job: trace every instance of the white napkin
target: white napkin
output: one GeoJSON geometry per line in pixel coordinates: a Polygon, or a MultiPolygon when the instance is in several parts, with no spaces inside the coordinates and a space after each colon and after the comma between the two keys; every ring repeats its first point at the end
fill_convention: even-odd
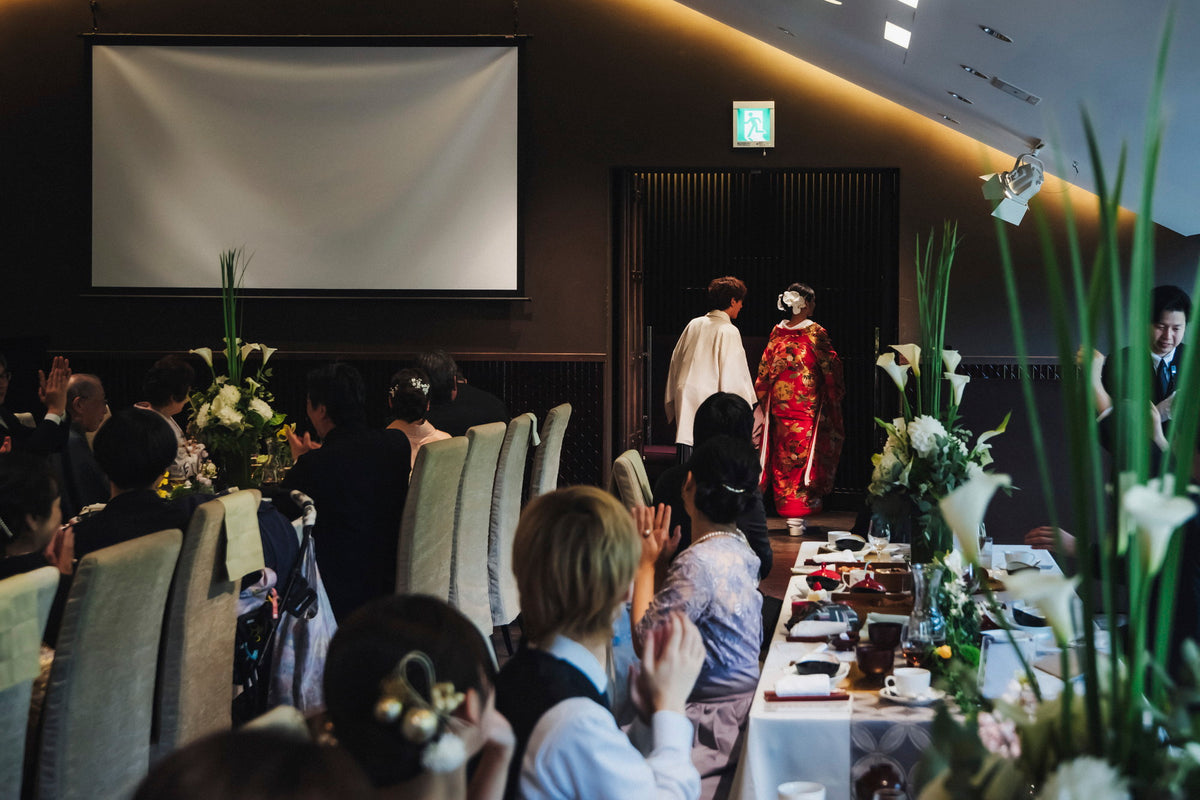
{"type": "Polygon", "coordinates": [[[827,553],[819,553],[813,556],[814,562],[856,562],[860,560],[859,555],[852,551],[836,551],[827,553]]]}
{"type": "Polygon", "coordinates": [[[829,695],[831,683],[827,675],[819,674],[812,674],[806,675],[790,674],[775,681],[774,691],[778,697],[789,697],[829,695]]]}
{"type": "Polygon", "coordinates": [[[847,623],[843,621],[831,621],[803,620],[794,624],[789,631],[789,635],[796,636],[830,636],[840,634],[848,629],[847,623]]]}

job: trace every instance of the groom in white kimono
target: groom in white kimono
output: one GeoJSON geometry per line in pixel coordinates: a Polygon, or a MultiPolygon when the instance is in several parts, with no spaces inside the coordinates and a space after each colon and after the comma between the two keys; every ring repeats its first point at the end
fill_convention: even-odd
{"type": "Polygon", "coordinates": [[[732,323],[742,308],[747,291],[746,284],[736,277],[728,276],[715,279],[709,284],[707,292],[710,310],[706,315],[690,320],[673,351],[666,384],[665,405],[667,421],[677,423],[676,442],[678,462],[683,463],[690,459],[693,442],[693,422],[696,410],[709,396],[717,392],[728,392],[741,396],[753,407],[757,401],[739,330],[732,323]]]}

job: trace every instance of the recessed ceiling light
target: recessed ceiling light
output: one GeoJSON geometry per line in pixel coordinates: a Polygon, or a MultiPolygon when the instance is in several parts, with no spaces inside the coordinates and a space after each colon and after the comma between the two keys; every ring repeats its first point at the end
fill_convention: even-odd
{"type": "Polygon", "coordinates": [[[794,33],[785,27],[781,26],[778,26],[778,30],[779,30],[785,34],[794,37],[795,35],[794,33]]]}
{"type": "Polygon", "coordinates": [[[900,0],[900,2],[912,8],[916,9],[918,6],[918,0],[900,0]]]}
{"type": "Polygon", "coordinates": [[[957,120],[945,114],[939,115],[946,121],[953,124],[957,125],[961,124],[957,120]]]}
{"type": "Polygon", "coordinates": [[[967,104],[973,104],[973,101],[953,91],[946,92],[952,97],[963,102],[967,104]]]}
{"type": "Polygon", "coordinates": [[[826,0],[824,1],[830,4],[839,6],[843,5],[843,4],[842,0],[826,0]]]}
{"type": "Polygon", "coordinates": [[[1011,38],[995,29],[985,25],[979,25],[980,29],[986,34],[996,39],[1006,43],[1012,43],[1013,41],[1011,38]]]}
{"type": "Polygon", "coordinates": [[[990,80],[990,76],[966,64],[960,64],[960,67],[966,72],[985,80],[990,80]]]}
{"type": "Polygon", "coordinates": [[[912,32],[889,21],[886,21],[884,35],[885,39],[904,48],[908,48],[912,32]]]}

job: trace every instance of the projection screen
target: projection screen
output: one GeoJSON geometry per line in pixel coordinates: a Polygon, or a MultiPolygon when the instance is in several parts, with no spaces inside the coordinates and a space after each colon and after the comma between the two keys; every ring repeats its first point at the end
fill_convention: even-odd
{"type": "Polygon", "coordinates": [[[240,246],[253,256],[244,280],[246,289],[294,291],[314,295],[358,292],[514,295],[519,288],[518,237],[518,49],[514,46],[298,46],[93,44],[93,83],[92,286],[143,291],[219,287],[218,254],[240,246]]]}

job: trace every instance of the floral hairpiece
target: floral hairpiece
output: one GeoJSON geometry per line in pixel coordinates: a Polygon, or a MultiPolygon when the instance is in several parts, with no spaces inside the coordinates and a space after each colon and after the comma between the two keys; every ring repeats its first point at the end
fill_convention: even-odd
{"type": "Polygon", "coordinates": [[[459,737],[447,729],[450,716],[464,701],[466,695],[457,691],[451,682],[436,683],[434,664],[427,655],[420,651],[413,651],[404,656],[390,674],[381,681],[381,693],[373,713],[379,722],[390,725],[399,724],[401,733],[406,740],[424,747],[421,758],[422,766],[430,772],[443,773],[453,771],[466,761],[465,747],[459,737]],[[414,664],[423,670],[430,689],[428,700],[408,681],[408,669],[414,664]]]}
{"type": "MultiPolygon", "coordinates": [[[[408,380],[410,388],[419,390],[424,396],[428,396],[430,384],[415,376],[410,376],[408,380]]],[[[400,384],[395,384],[389,388],[389,397],[394,399],[399,390],[402,388],[400,384]]]]}
{"type": "Polygon", "coordinates": [[[777,307],[780,311],[791,310],[792,314],[798,314],[807,307],[807,302],[803,296],[798,292],[790,290],[778,295],[777,307]]]}
{"type": "Polygon", "coordinates": [[[747,490],[743,488],[736,488],[727,484],[721,484],[724,489],[732,493],[739,494],[744,494],[747,490]]]}

